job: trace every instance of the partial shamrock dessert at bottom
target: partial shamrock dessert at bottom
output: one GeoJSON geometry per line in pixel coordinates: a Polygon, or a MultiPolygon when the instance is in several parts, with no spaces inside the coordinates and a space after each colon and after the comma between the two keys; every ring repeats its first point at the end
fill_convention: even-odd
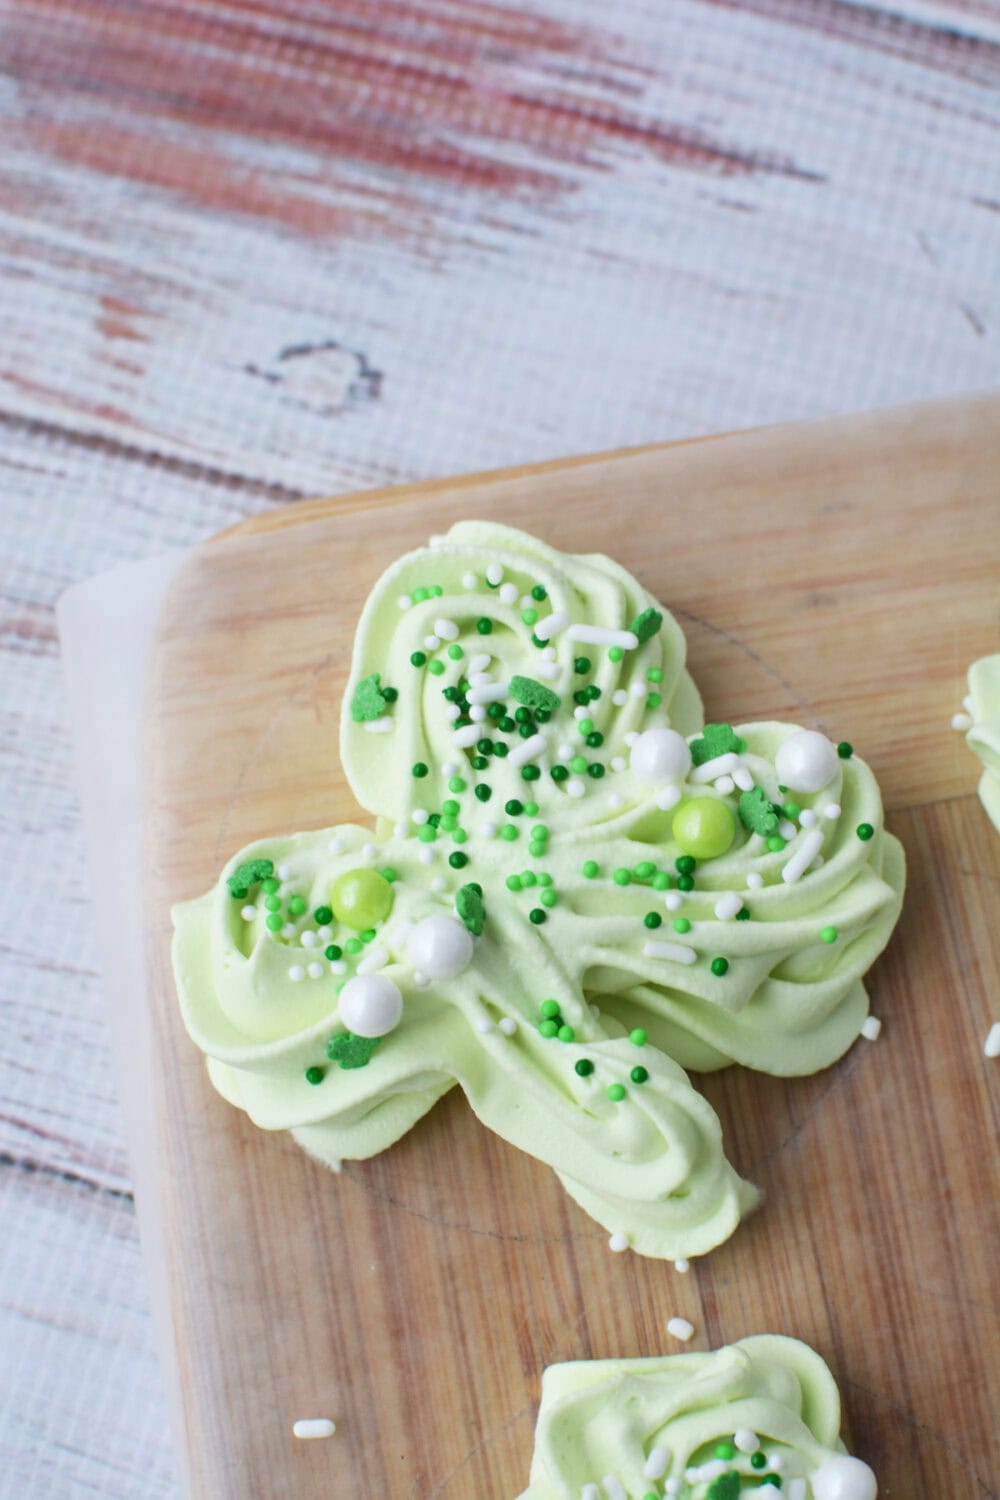
{"type": "Polygon", "coordinates": [[[808,1074],[835,1061],[857,1037],[868,1010],[862,976],[888,940],[900,908],[904,871],[900,844],[884,830],[876,779],[848,744],[784,723],[704,724],[678,625],[633,577],[605,557],[568,557],[518,531],[469,521],[394,564],[376,585],[362,613],[342,718],[341,762],[357,798],[378,816],[374,832],[353,825],[263,840],[232,858],[213,891],[176,909],[175,970],[184,1019],[219,1091],[266,1129],[285,1129],[328,1166],[386,1150],[457,1082],[484,1124],[553,1167],[570,1194],[622,1244],[656,1257],[700,1255],[727,1238],[758,1196],[724,1158],[719,1120],[684,1072],[739,1063],[775,1074],[808,1074]]]}
{"type": "Polygon", "coordinates": [[[964,702],[966,714],[956,716],[956,726],[966,730],[966,741],[982,762],[983,768],[978,787],[979,796],[994,825],[1000,830],[1000,653],[976,661],[968,671],[969,692],[964,702]]]}
{"type": "Polygon", "coordinates": [[[551,1366],[544,1373],[529,1486],[519,1500],[732,1500],[752,1496],[761,1500],[876,1500],[878,1485],[870,1466],[847,1453],[840,1439],[840,1402],[836,1384],[824,1361],[809,1346],[790,1338],[763,1334],[707,1354],[690,1353],[657,1358],[573,1362],[551,1366]]]}

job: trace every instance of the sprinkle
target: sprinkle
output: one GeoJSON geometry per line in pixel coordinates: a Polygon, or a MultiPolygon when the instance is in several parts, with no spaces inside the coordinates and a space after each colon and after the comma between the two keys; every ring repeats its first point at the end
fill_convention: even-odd
{"type": "Polygon", "coordinates": [[[556,663],[549,661],[542,660],[535,663],[535,669],[538,675],[550,681],[555,680],[560,676],[560,669],[556,663]]]}
{"type": "Polygon", "coordinates": [[[794,823],[786,819],[779,822],[777,833],[787,842],[789,842],[794,839],[798,831],[794,823]]]}
{"type": "Polygon", "coordinates": [[[643,951],[644,956],[685,964],[691,964],[695,962],[697,957],[695,950],[684,945],[671,942],[655,941],[648,941],[644,944],[643,951]]]}
{"type": "Polygon", "coordinates": [[[861,841],[866,842],[870,840],[874,834],[874,829],[872,825],[868,823],[862,823],[857,826],[856,835],[861,841]]]}
{"type": "Polygon", "coordinates": [[[806,808],[800,812],[799,819],[800,828],[809,828],[815,826],[817,821],[816,813],[811,809],[806,808]]]}
{"type": "Polygon", "coordinates": [[[462,576],[462,583],[465,588],[470,590],[478,587],[479,583],[478,577],[475,573],[467,572],[462,576]]]}
{"type": "Polygon", "coordinates": [[[470,658],[469,665],[470,679],[474,684],[479,674],[484,673],[489,666],[492,659],[489,653],[477,653],[470,658]]]}
{"type": "Polygon", "coordinates": [[[456,703],[449,703],[445,705],[445,713],[448,719],[453,721],[461,717],[461,707],[456,703]]]}
{"type": "Polygon", "coordinates": [[[581,1494],[581,1500],[601,1500],[598,1484],[590,1482],[584,1485],[581,1494]]]}
{"type": "Polygon", "coordinates": [[[694,768],[689,778],[692,783],[705,784],[738,768],[741,764],[739,757],[735,752],[730,751],[702,763],[694,768]]]}
{"type": "Polygon", "coordinates": [[[419,858],[420,862],[426,865],[432,863],[435,857],[435,853],[433,845],[428,843],[422,846],[419,851],[419,858]]]}
{"type": "Polygon", "coordinates": [[[568,614],[564,611],[556,611],[537,624],[535,632],[540,639],[547,641],[555,635],[565,629],[569,622],[568,614]]]}
{"type": "Polygon", "coordinates": [[[481,731],[476,723],[471,723],[455,730],[452,735],[452,743],[458,748],[462,749],[471,748],[481,736],[481,731]]]}
{"type": "Polygon", "coordinates": [[[670,1464],[672,1454],[669,1448],[661,1444],[656,1444],[651,1450],[646,1460],[643,1471],[644,1477],[648,1479],[658,1479],[664,1476],[670,1464]]]}
{"type": "Polygon", "coordinates": [[[735,783],[734,778],[728,775],[724,775],[716,780],[714,784],[715,790],[722,795],[727,795],[735,790],[735,783]]]}
{"type": "Polygon", "coordinates": [[[246,905],[241,910],[241,916],[246,921],[251,921],[255,919],[257,915],[257,908],[252,905],[246,905]]]}
{"type": "Polygon", "coordinates": [[[610,763],[612,771],[618,773],[627,769],[627,762],[622,756],[616,756],[611,759],[610,763]]]}
{"type": "Polygon", "coordinates": [[[536,759],[546,748],[547,741],[544,735],[536,734],[521,742],[508,756],[508,764],[514,768],[519,768],[536,759]]]}
{"type": "Polygon", "coordinates": [[[292,874],[292,869],[291,865],[287,863],[283,863],[277,867],[277,874],[280,880],[286,880],[290,878],[292,874]]]}
{"type": "Polygon", "coordinates": [[[841,813],[841,806],[836,803],[829,803],[822,809],[822,816],[829,821],[834,821],[840,817],[841,813]]]}
{"type": "Polygon", "coordinates": [[[712,959],[710,967],[713,974],[718,977],[722,977],[728,972],[729,966],[729,961],[724,957],[720,956],[712,959]]]}
{"type": "Polygon", "coordinates": [[[369,860],[375,858],[378,852],[377,846],[373,843],[369,842],[362,846],[361,853],[362,857],[369,860]]]}
{"type": "Polygon", "coordinates": [[[318,1419],[301,1419],[296,1421],[293,1426],[293,1434],[296,1438],[306,1440],[322,1439],[332,1436],[336,1430],[336,1425],[332,1420],[325,1418],[318,1419]]]}
{"type": "Polygon", "coordinates": [[[613,630],[602,627],[578,624],[569,626],[567,634],[569,639],[581,643],[633,649],[639,644],[638,638],[634,632],[626,630],[613,630]]]}
{"type": "Polygon", "coordinates": [[[303,947],[310,948],[316,946],[318,939],[317,933],[310,929],[303,931],[300,938],[300,942],[303,947]]]}
{"type": "Polygon", "coordinates": [[[845,760],[850,759],[853,755],[853,746],[847,741],[838,743],[837,748],[837,753],[840,758],[845,760]]]}
{"type": "Polygon", "coordinates": [[[500,598],[503,603],[507,605],[512,605],[517,601],[518,595],[518,591],[515,584],[509,582],[502,585],[500,589],[500,598]]]}
{"type": "Polygon", "coordinates": [[[743,900],[734,892],[725,892],[715,904],[714,910],[717,918],[724,921],[732,919],[743,907],[743,900]]]}
{"type": "Polygon", "coordinates": [[[823,842],[823,833],[818,829],[810,829],[801,834],[791,855],[782,868],[782,880],[788,884],[794,884],[800,879],[821,849],[823,842]]]}
{"type": "Polygon", "coordinates": [[[973,721],[969,714],[965,713],[956,713],[951,720],[951,727],[957,731],[966,731],[972,727],[973,721]]]}
{"type": "Polygon", "coordinates": [[[433,651],[437,649],[441,643],[436,634],[430,633],[424,640],[424,646],[429,651],[433,651]]]}
{"type": "Polygon", "coordinates": [[[578,778],[574,777],[569,780],[566,784],[566,790],[571,797],[580,798],[585,794],[586,786],[584,782],[578,778]]]}
{"type": "Polygon", "coordinates": [[[748,1429],[737,1429],[733,1440],[736,1448],[741,1452],[749,1454],[758,1451],[760,1444],[757,1434],[748,1429]]]}
{"type": "Polygon", "coordinates": [[[323,978],[324,972],[323,966],[317,961],[313,961],[308,966],[307,972],[310,978],[315,979],[323,978]]]}
{"type": "Polygon", "coordinates": [[[441,775],[448,778],[458,775],[459,767],[457,763],[449,761],[443,764],[441,768],[441,775]]]}
{"type": "Polygon", "coordinates": [[[504,570],[502,566],[497,563],[492,563],[487,566],[485,577],[488,584],[494,587],[499,586],[504,576],[504,570]]]}
{"type": "Polygon", "coordinates": [[[340,959],[329,962],[330,972],[334,975],[341,975],[347,973],[348,967],[344,960],[340,959]]]}
{"type": "Polygon", "coordinates": [[[617,1232],[612,1234],[609,1240],[609,1248],[614,1252],[619,1253],[629,1248],[629,1240],[627,1235],[622,1232],[617,1232]]]}
{"type": "Polygon", "coordinates": [[[991,1026],[986,1038],[983,1049],[985,1057],[992,1058],[1000,1057],[1000,1022],[994,1022],[991,1026]]]}
{"type": "Polygon", "coordinates": [[[604,1488],[606,1500],[628,1500],[627,1494],[618,1478],[612,1475],[607,1475],[603,1477],[602,1483],[604,1488]]]}
{"type": "Polygon", "coordinates": [[[746,884],[749,889],[760,889],[763,885],[763,877],[761,873],[757,871],[751,871],[746,878],[746,884]]]}
{"type": "Polygon", "coordinates": [[[752,775],[748,769],[742,765],[733,769],[731,774],[734,782],[737,787],[744,791],[749,791],[753,789],[754,784],[752,775]]]}
{"type": "Polygon", "coordinates": [[[667,1332],[679,1340],[685,1342],[689,1341],[695,1332],[693,1323],[682,1317],[676,1316],[670,1319],[667,1324],[667,1332]]]}
{"type": "Polygon", "coordinates": [[[642,698],[646,697],[649,690],[646,684],[640,680],[632,681],[630,688],[631,695],[637,698],[642,698]]]}
{"type": "Polygon", "coordinates": [[[485,707],[480,704],[475,704],[470,707],[469,716],[473,724],[478,724],[483,722],[487,717],[487,712],[485,707]]]}
{"type": "Polygon", "coordinates": [[[861,1035],[866,1039],[872,1041],[877,1040],[880,1035],[882,1027],[882,1022],[880,1018],[869,1015],[864,1021],[861,1028],[861,1035]]]}
{"type": "Polygon", "coordinates": [[[664,897],[664,904],[669,911],[674,911],[679,909],[683,903],[684,898],[683,893],[675,891],[670,891],[664,897]]]}
{"type": "Polygon", "coordinates": [[[372,720],[365,721],[363,727],[367,732],[380,734],[390,732],[394,726],[394,722],[391,716],[383,716],[372,720]]]}
{"type": "Polygon", "coordinates": [[[476,1030],[478,1034],[485,1035],[491,1033],[494,1029],[493,1023],[489,1018],[483,1017],[476,1021],[476,1030]]]}
{"type": "Polygon", "coordinates": [[[437,875],[431,880],[430,887],[432,893],[439,894],[443,893],[447,887],[447,881],[443,875],[437,875]]]}
{"type": "Polygon", "coordinates": [[[662,810],[667,811],[676,806],[683,796],[680,787],[672,783],[660,791],[655,798],[658,807],[662,810]]]}
{"type": "Polygon", "coordinates": [[[606,1092],[609,1099],[613,1102],[621,1102],[626,1096],[626,1091],[623,1085],[617,1082],[608,1086],[606,1092]]]}
{"type": "Polygon", "coordinates": [[[627,703],[628,695],[626,691],[622,689],[618,689],[612,695],[612,702],[615,707],[622,707],[627,703]]]}
{"type": "Polygon", "coordinates": [[[446,641],[453,641],[457,639],[460,633],[458,625],[453,621],[446,618],[440,618],[435,621],[434,626],[434,630],[437,636],[446,641]]]}
{"type": "Polygon", "coordinates": [[[823,927],[820,931],[820,938],[826,944],[831,944],[836,942],[838,937],[838,931],[836,927],[829,925],[823,927]]]}
{"type": "Polygon", "coordinates": [[[499,1029],[504,1035],[509,1037],[514,1035],[518,1028],[518,1024],[515,1018],[511,1017],[503,1017],[499,1023],[499,1029]]]}
{"type": "Polygon", "coordinates": [[[401,611],[405,611],[411,608],[414,601],[409,594],[403,594],[398,597],[397,602],[398,607],[401,611]]]}
{"type": "Polygon", "coordinates": [[[384,967],[389,961],[389,954],[382,945],[376,944],[371,947],[357,966],[357,973],[362,974],[367,974],[375,972],[384,967]]]}
{"type": "Polygon", "coordinates": [[[306,978],[306,970],[301,964],[295,964],[290,967],[288,971],[289,978],[294,982],[300,982],[306,978]]]}
{"type": "Polygon", "coordinates": [[[342,837],[338,836],[333,836],[328,843],[328,851],[334,854],[338,855],[343,852],[344,844],[342,837]]]}
{"type": "Polygon", "coordinates": [[[681,1257],[674,1261],[674,1269],[681,1274],[687,1274],[690,1269],[690,1261],[686,1258],[681,1257]]]}
{"type": "Polygon", "coordinates": [[[483,705],[503,700],[508,694],[508,685],[504,683],[494,683],[486,682],[470,688],[467,697],[470,705],[483,705]]]}

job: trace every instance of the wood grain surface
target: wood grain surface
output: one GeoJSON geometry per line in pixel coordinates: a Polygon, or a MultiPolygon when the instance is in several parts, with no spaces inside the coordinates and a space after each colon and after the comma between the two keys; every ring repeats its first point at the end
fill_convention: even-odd
{"type": "Polygon", "coordinates": [[[161,1182],[163,1200],[192,1495],[214,1500],[513,1497],[526,1482],[541,1369],[553,1360],[653,1353],[676,1347],[664,1326],[673,1313],[691,1318],[699,1349],[764,1329],[803,1336],[829,1358],[843,1390],[851,1440],[877,1469],[885,1496],[997,1495],[1000,1308],[996,1078],[980,1052],[1000,974],[995,917],[1000,844],[973,794],[955,739],[944,732],[959,646],[987,650],[996,628],[1000,569],[1000,397],[754,434],[387,496],[373,509],[360,496],[316,505],[282,528],[252,524],[190,557],[162,618],[151,711],[152,991],[161,1182]],[[261,1133],[215,1095],[179,1020],[169,964],[169,903],[207,888],[230,853],[249,839],[359,816],[332,754],[355,617],[378,572],[402,551],[467,514],[526,525],[559,547],[609,550],[676,610],[690,637],[691,665],[711,716],[783,716],[851,738],[881,777],[890,827],[904,840],[911,870],[898,934],[871,974],[871,998],[884,1032],[811,1080],[775,1080],[732,1069],[705,1082],[737,1167],[765,1187],[766,1207],[684,1277],[666,1264],[608,1252],[607,1235],[569,1201],[550,1171],[487,1133],[455,1092],[390,1152],[331,1176],[282,1135],[261,1133]],[[334,1415],[340,1430],[328,1443],[294,1444],[291,1422],[314,1413],[334,1415]]]}
{"type": "MultiPolygon", "coordinates": [[[[81,834],[53,611],[60,590],[91,573],[202,539],[250,514],[282,514],[307,497],[961,392],[1000,383],[1000,8],[995,0],[684,0],[613,6],[597,0],[0,0],[0,831],[8,872],[0,897],[0,1201],[0,1495],[5,1500],[175,1500],[178,1492],[149,1315],[92,921],[96,888],[81,834]]],[[[983,632],[957,621],[947,723],[983,632]]],[[[954,786],[973,786],[973,758],[954,746],[954,786]]]]}

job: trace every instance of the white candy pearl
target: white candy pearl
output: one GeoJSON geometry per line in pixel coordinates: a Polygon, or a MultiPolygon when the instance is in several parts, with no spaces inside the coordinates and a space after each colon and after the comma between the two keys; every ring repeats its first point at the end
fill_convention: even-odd
{"type": "Polygon", "coordinates": [[[878,1489],[876,1478],[870,1467],[860,1459],[845,1455],[834,1455],[824,1461],[811,1477],[810,1484],[814,1500],[876,1500],[878,1489]]]}
{"type": "Polygon", "coordinates": [[[640,782],[647,785],[660,785],[685,775],[691,764],[691,753],[686,740],[673,729],[659,727],[647,730],[636,739],[631,748],[631,770],[640,782]]]}
{"type": "Polygon", "coordinates": [[[439,914],[427,917],[415,926],[407,941],[407,954],[415,967],[431,979],[450,979],[464,971],[473,958],[473,938],[462,922],[448,915],[439,914]]]}
{"type": "Polygon", "coordinates": [[[837,772],[838,760],[836,748],[826,736],[814,731],[802,730],[793,733],[781,744],[774,760],[779,783],[794,791],[809,793],[817,792],[829,783],[837,772]]]}
{"type": "Polygon", "coordinates": [[[403,998],[397,985],[385,975],[356,975],[346,982],[339,994],[339,1011],[341,1019],[348,1030],[362,1037],[380,1037],[391,1031],[400,1023],[403,1007],[403,998]]]}

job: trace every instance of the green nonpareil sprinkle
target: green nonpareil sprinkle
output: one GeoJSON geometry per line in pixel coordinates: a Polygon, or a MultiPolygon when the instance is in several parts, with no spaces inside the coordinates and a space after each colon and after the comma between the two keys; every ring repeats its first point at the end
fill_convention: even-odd
{"type": "Polygon", "coordinates": [[[323,1080],[325,1075],[325,1071],[322,1067],[314,1065],[305,1070],[305,1078],[308,1083],[313,1086],[320,1084],[323,1080]]]}
{"type": "Polygon", "coordinates": [[[599,866],[597,862],[593,860],[586,860],[582,867],[582,873],[584,877],[591,880],[597,877],[599,873],[599,866]]]}
{"type": "Polygon", "coordinates": [[[612,1083],[606,1090],[608,1098],[613,1102],[621,1102],[626,1096],[626,1089],[621,1083],[612,1083]]]}
{"type": "Polygon", "coordinates": [[[594,1071],[594,1064],[591,1060],[583,1058],[577,1061],[575,1065],[575,1071],[578,1076],[585,1077],[590,1076],[594,1071]]]}

